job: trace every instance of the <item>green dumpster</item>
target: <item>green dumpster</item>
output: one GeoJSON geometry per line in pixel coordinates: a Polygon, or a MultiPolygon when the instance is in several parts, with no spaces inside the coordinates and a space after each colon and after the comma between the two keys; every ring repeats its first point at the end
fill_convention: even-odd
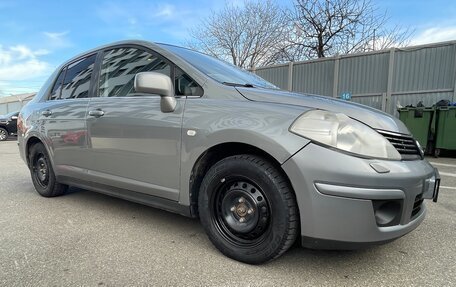
{"type": "Polygon", "coordinates": [[[456,106],[450,106],[446,107],[437,107],[436,135],[435,150],[434,154],[437,156],[440,154],[440,149],[456,150],[456,106]]]}
{"type": "Polygon", "coordinates": [[[398,109],[399,115],[400,120],[405,124],[414,137],[420,144],[425,151],[429,153],[432,153],[430,141],[433,136],[435,131],[435,127],[434,114],[435,108],[413,107],[407,107],[405,108],[398,109]]]}

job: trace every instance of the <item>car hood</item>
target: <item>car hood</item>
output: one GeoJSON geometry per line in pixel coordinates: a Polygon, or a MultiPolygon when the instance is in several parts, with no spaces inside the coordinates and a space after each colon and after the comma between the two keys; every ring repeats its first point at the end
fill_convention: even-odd
{"type": "Polygon", "coordinates": [[[327,97],[321,96],[294,93],[281,90],[276,90],[253,88],[236,87],[237,90],[246,98],[253,101],[257,101],[283,104],[296,105],[313,109],[319,109],[342,113],[361,122],[362,122],[375,129],[390,131],[405,134],[410,134],[406,126],[398,119],[390,115],[376,109],[363,105],[327,97]]]}

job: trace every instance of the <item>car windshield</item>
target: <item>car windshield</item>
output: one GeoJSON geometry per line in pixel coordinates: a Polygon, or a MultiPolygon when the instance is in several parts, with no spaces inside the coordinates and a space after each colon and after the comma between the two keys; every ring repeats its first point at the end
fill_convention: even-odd
{"type": "Polygon", "coordinates": [[[279,88],[258,76],[252,73],[242,69],[236,66],[208,55],[185,48],[163,44],[159,44],[162,48],[166,49],[179,56],[206,75],[219,82],[227,85],[251,87],[258,87],[272,89],[279,89],[279,88]]]}

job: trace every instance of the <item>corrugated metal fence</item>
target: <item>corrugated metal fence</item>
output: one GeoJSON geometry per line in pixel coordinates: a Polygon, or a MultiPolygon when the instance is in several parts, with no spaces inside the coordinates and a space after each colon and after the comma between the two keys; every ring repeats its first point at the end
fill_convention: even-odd
{"type": "Polygon", "coordinates": [[[19,111],[26,103],[32,99],[35,94],[36,93],[27,93],[29,94],[24,94],[16,95],[5,97],[0,97],[0,115],[2,115],[13,112],[19,111]]]}
{"type": "Polygon", "coordinates": [[[416,106],[421,100],[425,106],[431,106],[441,99],[456,101],[456,41],[426,45],[402,48],[393,48],[386,50],[349,55],[344,55],[314,60],[257,68],[252,71],[258,75],[284,89],[296,92],[318,94],[333,97],[339,97],[344,93],[351,93],[352,101],[371,106],[397,116],[396,106],[399,102],[401,106],[412,105],[416,106]]]}

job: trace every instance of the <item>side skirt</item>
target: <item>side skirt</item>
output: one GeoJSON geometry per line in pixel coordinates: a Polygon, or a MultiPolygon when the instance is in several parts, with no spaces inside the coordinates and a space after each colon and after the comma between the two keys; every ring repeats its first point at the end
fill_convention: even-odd
{"type": "Polygon", "coordinates": [[[57,176],[57,181],[61,183],[96,192],[138,203],[175,213],[188,217],[194,217],[191,212],[190,206],[186,206],[182,205],[175,201],[141,193],[116,187],[92,182],[79,179],[75,179],[67,176],[57,176]]]}

